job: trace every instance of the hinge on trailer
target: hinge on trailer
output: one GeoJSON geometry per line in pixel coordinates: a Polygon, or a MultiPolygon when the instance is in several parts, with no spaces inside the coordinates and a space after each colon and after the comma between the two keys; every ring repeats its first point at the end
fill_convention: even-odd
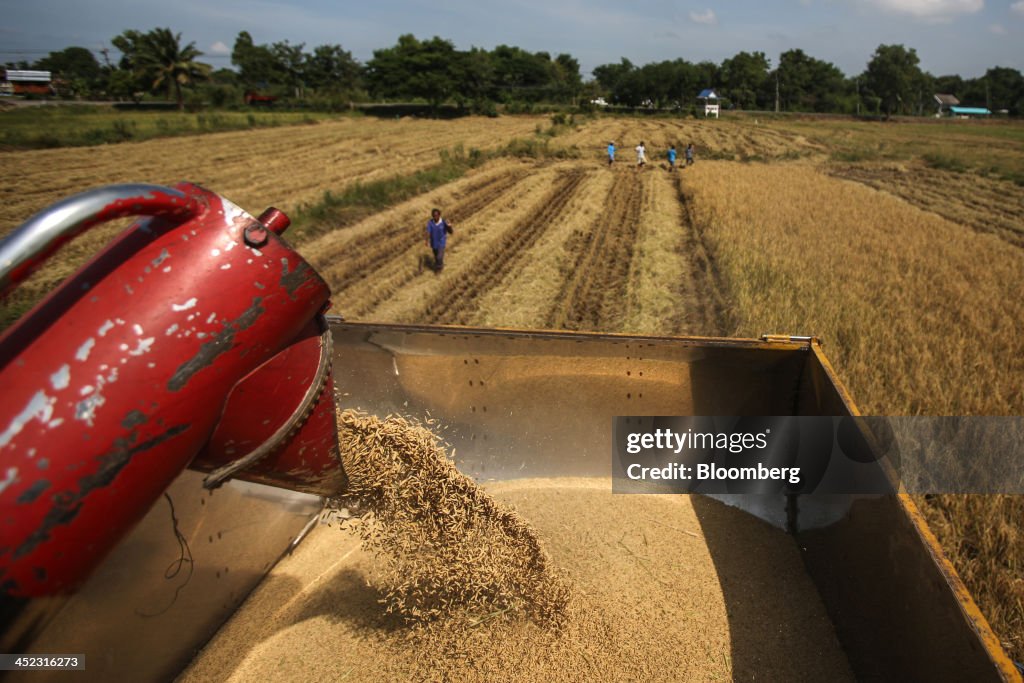
{"type": "Polygon", "coordinates": [[[816,343],[821,344],[820,339],[816,336],[806,336],[779,334],[769,334],[765,333],[760,336],[761,341],[772,343],[816,343]]]}

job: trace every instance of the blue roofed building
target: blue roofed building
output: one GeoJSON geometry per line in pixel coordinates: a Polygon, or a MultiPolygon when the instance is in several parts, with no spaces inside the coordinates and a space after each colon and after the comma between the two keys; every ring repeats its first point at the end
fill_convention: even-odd
{"type": "Polygon", "coordinates": [[[714,115],[715,119],[719,117],[720,106],[718,101],[719,97],[713,89],[708,88],[701,91],[697,97],[698,101],[701,103],[704,109],[704,116],[714,115]]]}
{"type": "Polygon", "coordinates": [[[949,109],[951,116],[958,118],[965,118],[986,117],[991,115],[991,111],[987,108],[975,107],[951,106],[949,109]]]}
{"type": "Polygon", "coordinates": [[[950,107],[956,106],[960,105],[960,101],[955,95],[949,94],[934,94],[934,99],[937,105],[936,118],[950,114],[950,107]]]}

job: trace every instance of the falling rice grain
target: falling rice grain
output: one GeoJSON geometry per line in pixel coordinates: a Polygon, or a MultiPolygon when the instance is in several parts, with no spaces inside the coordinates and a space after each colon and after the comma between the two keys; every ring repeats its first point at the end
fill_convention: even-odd
{"type": "Polygon", "coordinates": [[[353,524],[365,547],[381,559],[382,600],[388,612],[397,614],[410,622],[427,622],[443,617],[489,614],[524,613],[540,623],[557,623],[569,599],[569,583],[552,568],[534,530],[515,512],[498,504],[473,481],[458,471],[435,436],[426,426],[393,415],[383,419],[347,409],[338,413],[340,450],[350,486],[345,500],[337,505],[357,505],[365,514],[353,524]]]}

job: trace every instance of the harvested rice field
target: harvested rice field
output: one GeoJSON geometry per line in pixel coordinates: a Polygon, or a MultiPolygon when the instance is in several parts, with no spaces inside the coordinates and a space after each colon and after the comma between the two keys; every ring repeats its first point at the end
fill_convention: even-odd
{"type": "Polygon", "coordinates": [[[487,149],[509,138],[531,134],[537,121],[506,116],[498,119],[477,119],[453,127],[449,122],[425,120],[372,120],[345,118],[308,125],[222,133],[82,148],[7,152],[0,153],[0,174],[4,179],[0,198],[7,209],[0,235],[49,204],[84,189],[114,183],[152,183],[169,185],[184,179],[213,189],[256,215],[269,205],[289,212],[301,203],[318,200],[326,189],[336,189],[355,180],[365,181],[384,176],[405,174],[437,162],[438,151],[459,145],[487,149]]]}
{"type": "Polygon", "coordinates": [[[597,163],[585,165],[575,161],[541,163],[513,160],[494,162],[456,183],[377,215],[343,232],[332,233],[300,249],[331,284],[337,312],[349,319],[406,322],[622,332],[721,334],[729,313],[714,282],[713,266],[691,217],[679,177],[651,170],[639,174],[625,163],[610,170],[597,163]],[[445,216],[457,226],[446,256],[447,269],[436,278],[430,271],[430,258],[421,235],[408,229],[435,205],[445,207],[445,216]]]}
{"type": "Polygon", "coordinates": [[[485,487],[499,502],[511,506],[537,530],[556,566],[563,567],[575,591],[564,623],[556,630],[526,620],[481,614],[475,622],[411,629],[382,615],[374,582],[374,564],[351,533],[319,527],[292,556],[284,559],[181,677],[180,683],[282,679],[375,681],[390,680],[459,681],[647,681],[770,680],[853,680],[826,613],[802,567],[798,551],[784,533],[744,513],[711,500],[687,496],[612,495],[603,479],[540,479],[495,483],[485,487]],[[777,576],[791,577],[780,586],[777,576]]]}

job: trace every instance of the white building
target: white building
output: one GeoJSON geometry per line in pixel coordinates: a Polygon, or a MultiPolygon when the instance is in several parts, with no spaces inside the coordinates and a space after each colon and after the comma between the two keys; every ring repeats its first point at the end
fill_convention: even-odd
{"type": "Polygon", "coordinates": [[[716,119],[719,118],[720,106],[718,101],[719,97],[713,89],[705,89],[700,92],[697,98],[704,108],[704,116],[713,115],[716,119]]]}
{"type": "Polygon", "coordinates": [[[6,95],[23,94],[52,95],[51,71],[25,70],[19,70],[0,68],[0,94],[6,95]]]}

